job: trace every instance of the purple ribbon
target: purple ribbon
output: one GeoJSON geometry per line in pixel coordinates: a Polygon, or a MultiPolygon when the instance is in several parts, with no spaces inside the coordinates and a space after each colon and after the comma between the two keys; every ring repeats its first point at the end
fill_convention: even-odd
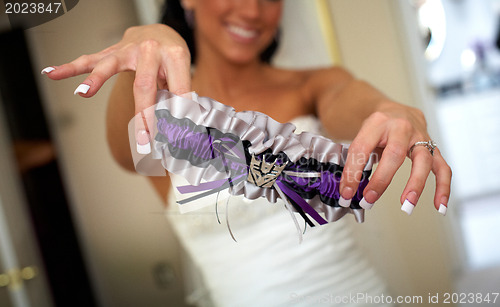
{"type": "Polygon", "coordinates": [[[328,222],[322,218],[303,198],[292,190],[290,189],[284,184],[280,181],[278,180],[274,183],[276,183],[278,187],[282,190],[285,195],[291,199],[301,207],[304,212],[305,212],[315,220],[321,225],[325,224],[328,222]]]}

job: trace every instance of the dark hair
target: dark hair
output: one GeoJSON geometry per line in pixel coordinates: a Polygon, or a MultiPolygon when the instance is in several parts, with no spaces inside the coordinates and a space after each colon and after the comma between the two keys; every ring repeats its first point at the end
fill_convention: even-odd
{"type": "MultiPolygon", "coordinates": [[[[161,23],[169,26],[179,33],[183,37],[187,44],[191,54],[191,62],[194,63],[196,52],[193,29],[188,23],[186,19],[185,11],[180,3],[180,0],[166,0],[164,4],[161,19],[161,23]]],[[[264,63],[269,63],[271,59],[278,47],[278,40],[279,34],[273,40],[271,44],[261,53],[260,58],[264,63]]]]}
{"type": "Polygon", "coordinates": [[[498,30],[497,34],[496,43],[497,48],[500,49],[500,17],[499,19],[498,26],[498,30]]]}

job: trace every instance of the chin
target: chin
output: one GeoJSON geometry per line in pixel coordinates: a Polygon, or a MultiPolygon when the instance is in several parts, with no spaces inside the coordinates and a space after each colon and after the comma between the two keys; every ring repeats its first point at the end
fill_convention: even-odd
{"type": "Polygon", "coordinates": [[[226,53],[228,60],[232,62],[232,63],[244,65],[245,64],[249,64],[256,61],[260,61],[260,55],[262,51],[255,51],[257,50],[252,51],[247,49],[248,50],[240,50],[226,53]]]}

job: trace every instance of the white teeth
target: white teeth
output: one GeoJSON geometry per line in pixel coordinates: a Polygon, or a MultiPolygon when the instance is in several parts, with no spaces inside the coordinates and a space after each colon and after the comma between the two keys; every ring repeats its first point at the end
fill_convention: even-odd
{"type": "Polygon", "coordinates": [[[253,30],[249,30],[236,26],[233,25],[229,25],[228,30],[229,28],[229,31],[239,36],[246,38],[252,38],[256,36],[257,34],[257,32],[253,30]]]}

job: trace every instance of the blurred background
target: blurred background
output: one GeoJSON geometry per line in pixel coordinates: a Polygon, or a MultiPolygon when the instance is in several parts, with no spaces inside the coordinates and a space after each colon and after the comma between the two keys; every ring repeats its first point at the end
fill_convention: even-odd
{"type": "MultiPolygon", "coordinates": [[[[162,0],[88,0],[84,1],[65,1],[61,17],[20,30],[2,7],[0,21],[0,306],[190,306],[185,297],[183,271],[183,252],[165,218],[162,205],[145,178],[120,169],[109,154],[104,133],[106,104],[113,79],[91,100],[72,95],[84,76],[55,82],[40,75],[41,68],[68,62],[83,54],[93,53],[119,41],[127,26],[157,22],[162,0]]],[[[430,178],[414,214],[410,217],[399,210],[399,199],[412,165],[407,161],[374,209],[366,213],[366,223],[354,226],[359,244],[388,283],[391,295],[427,296],[439,293],[499,293],[500,288],[500,171],[500,103],[499,0],[321,0],[309,1],[285,0],[281,44],[274,65],[297,68],[342,65],[360,78],[368,81],[397,101],[423,109],[428,119],[430,131],[453,170],[453,194],[446,217],[439,215],[433,207],[434,178],[430,178]]]]}

